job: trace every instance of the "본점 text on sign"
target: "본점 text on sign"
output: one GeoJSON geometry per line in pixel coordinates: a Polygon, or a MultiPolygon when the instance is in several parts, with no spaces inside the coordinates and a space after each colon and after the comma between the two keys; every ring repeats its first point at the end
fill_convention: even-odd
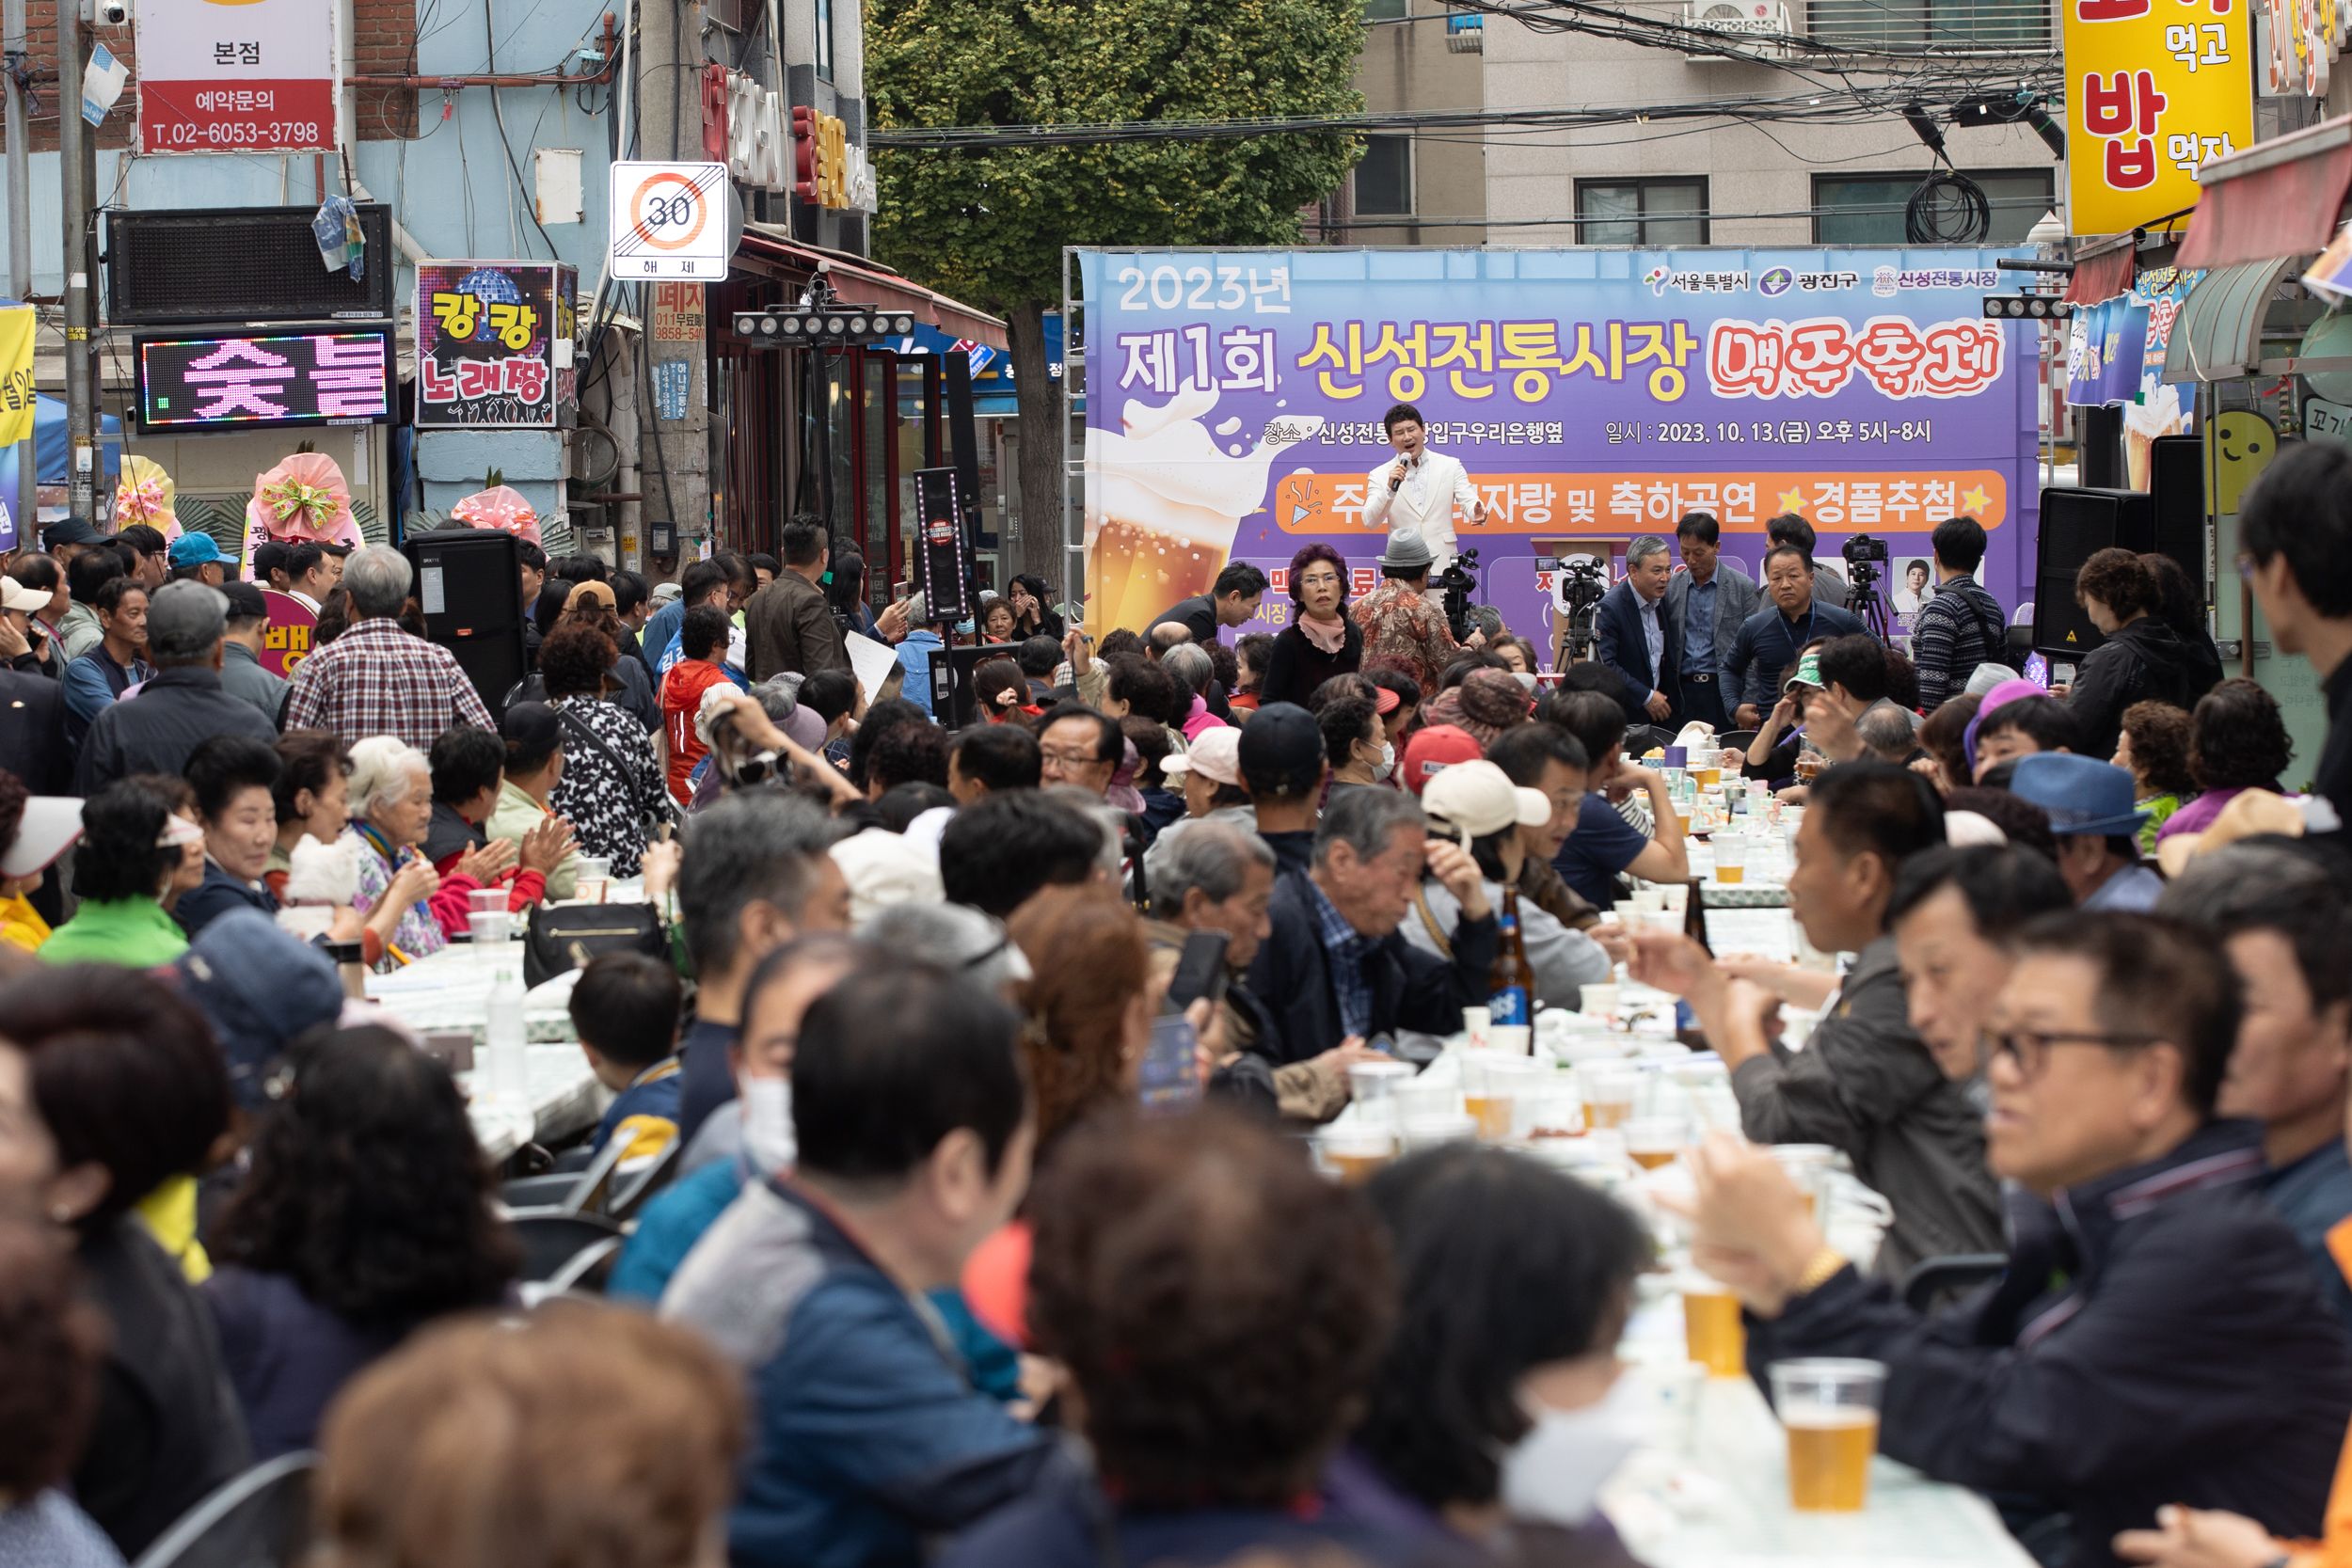
{"type": "Polygon", "coordinates": [[[2243,150],[2253,142],[2249,8],[2232,0],[2062,0],[2068,141],[2069,228],[2079,235],[2120,233],[2197,204],[2196,170],[2206,161],[2243,150]]]}
{"type": "Polygon", "coordinates": [[[141,153],[293,151],[333,149],[336,135],[333,8],[314,0],[141,0],[136,8],[138,143],[141,153]]]}

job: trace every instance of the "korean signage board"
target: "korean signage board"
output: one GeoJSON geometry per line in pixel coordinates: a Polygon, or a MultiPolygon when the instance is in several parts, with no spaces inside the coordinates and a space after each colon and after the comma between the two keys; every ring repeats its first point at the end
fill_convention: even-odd
{"type": "Polygon", "coordinates": [[[141,334],[133,340],[137,417],[145,431],[195,434],[393,422],[398,409],[396,346],[389,329],[344,330],[337,324],[306,330],[273,330],[224,335],[141,334]]]}
{"type": "Polygon", "coordinates": [[[670,164],[621,161],[610,166],[610,266],[614,278],[713,281],[724,279],[735,240],[727,208],[731,185],[726,166],[719,163],[670,164]]]}
{"type": "MultiPolygon", "coordinates": [[[[1898,615],[1917,607],[1910,563],[1927,560],[1934,524],[1963,512],[1979,517],[1992,537],[1981,580],[2008,606],[2030,597],[2038,515],[2036,325],[1981,319],[1981,298],[2005,287],[1993,250],[1797,250],[1462,252],[1298,251],[1081,252],[1087,315],[1086,521],[1089,630],[1136,627],[1209,584],[1229,558],[1279,574],[1309,541],[1331,543],[1353,567],[1352,594],[1370,591],[1386,531],[1363,521],[1371,474],[1394,461],[1381,421],[1392,404],[1415,404],[1438,451],[1462,461],[1488,516],[1454,520],[1459,546],[1478,548],[1483,600],[1549,648],[1553,571],[1536,540],[1669,535],[1685,511],[1708,511],[1720,521],[1723,554],[1757,581],[1768,518],[1793,511],[1816,527],[1820,570],[1842,573],[1842,540],[1866,531],[1890,544],[1890,572],[1881,586],[1898,615]]],[[[1291,602],[1279,576],[1259,619],[1285,625],[1291,602]]]]}
{"type": "Polygon", "coordinates": [[[139,0],[136,10],[139,147],[142,153],[328,150],[336,146],[335,7],[321,0],[139,0]]]}
{"type": "Polygon", "coordinates": [[[259,660],[263,670],[291,681],[311,649],[317,616],[293,596],[264,587],[262,594],[267,611],[259,660]]]}
{"type": "Polygon", "coordinates": [[[2251,146],[2253,85],[2249,8],[2230,0],[2062,0],[2068,139],[2069,228],[2076,235],[2113,235],[2196,205],[2196,172],[2201,163],[2251,146]]]}
{"type": "Polygon", "coordinates": [[[486,427],[554,428],[577,422],[577,372],[574,362],[578,270],[569,264],[526,261],[435,261],[421,262],[417,270],[418,339],[416,423],[420,428],[486,427]]]}

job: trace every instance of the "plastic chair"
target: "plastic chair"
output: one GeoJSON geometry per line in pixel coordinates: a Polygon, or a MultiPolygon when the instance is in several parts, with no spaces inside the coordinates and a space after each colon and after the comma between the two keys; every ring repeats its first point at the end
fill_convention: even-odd
{"type": "Polygon", "coordinates": [[[319,1455],[304,1451],[283,1455],[256,1466],[223,1484],[177,1521],[138,1558],[134,1568],[294,1568],[309,1557],[311,1481],[319,1455]]]}
{"type": "Polygon", "coordinates": [[[681,1163],[686,1140],[681,1136],[674,1136],[644,1168],[629,1175],[609,1195],[600,1212],[618,1221],[631,1220],[651,1198],[674,1180],[681,1163]]]}
{"type": "Polygon", "coordinates": [[[565,1206],[572,1194],[580,1186],[580,1175],[575,1172],[557,1172],[508,1180],[501,1184],[500,1200],[510,1210],[565,1206]]]}
{"type": "Polygon", "coordinates": [[[1758,732],[1752,729],[1729,732],[1717,737],[1719,746],[1744,752],[1755,739],[1758,732]]]}
{"type": "Polygon", "coordinates": [[[581,1253],[610,1240],[617,1244],[624,1235],[622,1225],[603,1215],[551,1208],[533,1208],[512,1212],[507,1217],[522,1254],[521,1280],[546,1285],[562,1276],[581,1253]]]}
{"type": "Polygon", "coordinates": [[[2009,1259],[2005,1253],[1984,1253],[1935,1257],[1921,1261],[1905,1276],[1898,1294],[1912,1310],[1926,1313],[1938,1296],[1956,1296],[2005,1274],[2009,1259]]]}

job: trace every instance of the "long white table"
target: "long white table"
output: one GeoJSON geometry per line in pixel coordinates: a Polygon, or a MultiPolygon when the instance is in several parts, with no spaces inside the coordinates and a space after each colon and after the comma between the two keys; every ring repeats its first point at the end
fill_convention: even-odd
{"type": "MultiPolygon", "coordinates": [[[[1991,1504],[1972,1490],[1931,1480],[1912,1467],[1882,1456],[1873,1461],[1866,1509],[1852,1513],[1799,1513],[1788,1504],[1786,1435],[1752,1380],[1743,1377],[1708,1379],[1699,1399],[1694,1440],[1687,1453],[1662,1443],[1641,1449],[1604,1488],[1600,1504],[1638,1559],[1654,1568],[2031,1568],[2033,1560],[2004,1527],[1991,1504]]],[[[1633,1362],[1680,1361],[1686,1356],[1679,1295],[1671,1295],[1634,1313],[1621,1354],[1633,1362]]]]}

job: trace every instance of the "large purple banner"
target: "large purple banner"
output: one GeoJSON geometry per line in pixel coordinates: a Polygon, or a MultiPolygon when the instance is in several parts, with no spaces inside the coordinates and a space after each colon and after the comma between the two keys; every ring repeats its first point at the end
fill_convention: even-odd
{"type": "MultiPolygon", "coordinates": [[[[1086,310],[1088,623],[1096,630],[1143,625],[1177,600],[1203,591],[1229,558],[1279,573],[1310,539],[1337,546],[1367,591],[1386,531],[1363,520],[1370,476],[1392,459],[1380,422],[1391,404],[1412,403],[1428,421],[1431,447],[1463,462],[1486,517],[1454,516],[1459,546],[1478,549],[1483,599],[1549,653],[1554,644],[1554,544],[1671,532],[1685,511],[1709,511],[1722,524],[1724,557],[1757,578],[1767,518],[1793,511],[1816,527],[1821,571],[1845,573],[1839,546],[1863,531],[1890,546],[1883,590],[1899,628],[1918,607],[1933,525],[1961,513],[1982,521],[1993,542],[1980,578],[2006,607],[2030,595],[2036,521],[2037,324],[1983,320],[1981,297],[2003,288],[1994,251],[1082,251],[1086,310]]],[[[1267,626],[1288,623],[1288,594],[1274,592],[1259,614],[1267,626]]]]}

